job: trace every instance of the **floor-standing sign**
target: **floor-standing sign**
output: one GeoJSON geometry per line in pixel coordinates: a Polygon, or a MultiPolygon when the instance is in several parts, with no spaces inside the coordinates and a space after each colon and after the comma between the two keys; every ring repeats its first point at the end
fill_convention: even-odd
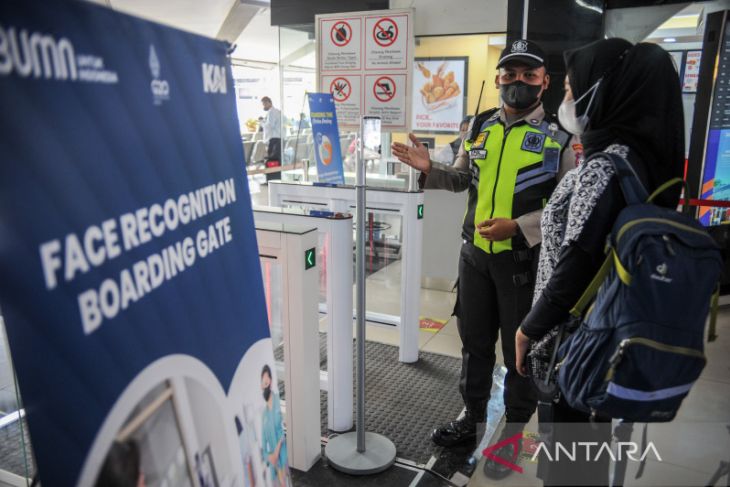
{"type": "Polygon", "coordinates": [[[226,44],[144,21],[86,2],[69,2],[8,0],[0,4],[0,301],[43,486],[136,485],[141,475],[158,485],[272,485],[287,481],[287,454],[258,256],[226,44]]]}
{"type": "Polygon", "coordinates": [[[316,16],[317,41],[319,46],[317,67],[319,91],[333,93],[340,127],[353,130],[359,128],[360,116],[376,116],[381,118],[383,129],[387,131],[406,131],[410,129],[411,84],[414,52],[413,9],[389,10],[320,15],[316,16]]]}
{"type": "Polygon", "coordinates": [[[337,118],[335,107],[334,95],[327,93],[309,93],[308,97],[310,112],[310,117],[314,142],[315,157],[317,162],[318,182],[340,184],[345,184],[337,118]]]}

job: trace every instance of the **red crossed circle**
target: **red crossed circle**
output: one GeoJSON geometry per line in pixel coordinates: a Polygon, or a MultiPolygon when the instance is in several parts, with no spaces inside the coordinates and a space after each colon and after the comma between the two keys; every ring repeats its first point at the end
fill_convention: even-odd
{"type": "Polygon", "coordinates": [[[390,18],[386,17],[376,21],[373,31],[373,36],[376,43],[383,47],[387,47],[393,44],[397,39],[399,33],[397,23],[390,18]]]}
{"type": "Polygon", "coordinates": [[[382,76],[377,78],[373,86],[373,93],[376,99],[381,102],[387,102],[393,99],[396,93],[396,85],[394,81],[391,77],[387,76],[382,76]]]}
{"type": "Polygon", "coordinates": [[[333,43],[339,47],[344,47],[351,41],[353,32],[351,27],[349,23],[343,20],[335,22],[332,27],[330,32],[330,36],[333,43]]]}
{"type": "Polygon", "coordinates": [[[333,96],[336,102],[344,102],[350,97],[352,90],[350,82],[346,78],[338,77],[333,80],[330,85],[330,92],[333,96]]]}

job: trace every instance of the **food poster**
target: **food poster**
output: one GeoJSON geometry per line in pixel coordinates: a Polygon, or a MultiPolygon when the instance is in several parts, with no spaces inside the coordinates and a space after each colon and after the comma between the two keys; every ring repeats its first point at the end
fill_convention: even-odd
{"type": "Polygon", "coordinates": [[[441,57],[439,58],[415,58],[413,74],[414,85],[412,92],[412,129],[418,131],[441,133],[458,133],[461,120],[464,118],[465,110],[466,83],[468,72],[468,57],[441,57]]]}
{"type": "Polygon", "coordinates": [[[682,89],[683,93],[697,93],[697,86],[699,79],[699,74],[701,57],[702,51],[687,51],[686,56],[683,78],[683,84],[682,89]]]}

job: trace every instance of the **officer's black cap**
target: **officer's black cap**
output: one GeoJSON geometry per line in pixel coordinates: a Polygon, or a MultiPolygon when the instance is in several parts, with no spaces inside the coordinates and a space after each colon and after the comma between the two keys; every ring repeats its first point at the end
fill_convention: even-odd
{"type": "Polygon", "coordinates": [[[544,66],[546,57],[544,51],[534,42],[524,39],[520,39],[513,42],[504,49],[501,53],[497,68],[501,68],[506,64],[513,61],[521,63],[533,68],[544,66]]]}

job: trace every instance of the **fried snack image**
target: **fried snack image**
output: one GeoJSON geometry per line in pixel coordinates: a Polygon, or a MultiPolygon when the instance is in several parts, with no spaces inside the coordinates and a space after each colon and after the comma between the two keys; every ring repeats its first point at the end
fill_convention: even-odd
{"type": "Polygon", "coordinates": [[[430,78],[431,75],[430,70],[423,65],[423,63],[418,62],[417,65],[418,68],[421,72],[425,78],[430,78]]]}
{"type": "Polygon", "coordinates": [[[459,85],[455,80],[455,75],[453,71],[446,72],[446,62],[441,64],[434,75],[424,64],[418,62],[417,67],[426,80],[420,89],[424,104],[428,110],[435,110],[447,105],[449,100],[456,97],[462,93],[459,85]]]}

